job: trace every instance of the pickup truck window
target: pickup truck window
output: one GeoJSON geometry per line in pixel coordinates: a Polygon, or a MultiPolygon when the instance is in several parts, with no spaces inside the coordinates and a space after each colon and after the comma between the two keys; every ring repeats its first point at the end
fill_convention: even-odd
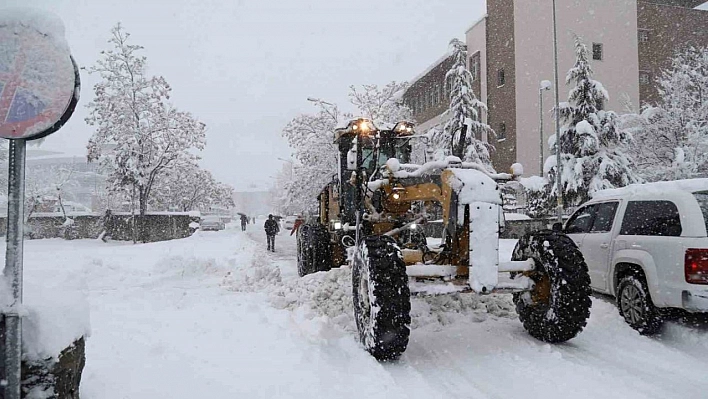
{"type": "Polygon", "coordinates": [[[575,213],[566,224],[565,232],[568,234],[574,234],[585,233],[589,232],[591,227],[592,221],[596,211],[596,205],[589,205],[582,208],[575,213]]]}
{"type": "Polygon", "coordinates": [[[704,223],[706,226],[707,231],[708,229],[708,191],[699,192],[693,193],[694,197],[696,198],[704,218],[704,223]]]}
{"type": "Polygon", "coordinates": [[[612,226],[618,205],[618,202],[609,202],[605,203],[597,204],[596,212],[593,224],[589,232],[608,232],[612,230],[612,226]]]}
{"type": "Polygon", "coordinates": [[[682,231],[678,209],[674,203],[669,201],[630,201],[625,212],[620,233],[622,235],[666,236],[680,236],[682,231]]]}

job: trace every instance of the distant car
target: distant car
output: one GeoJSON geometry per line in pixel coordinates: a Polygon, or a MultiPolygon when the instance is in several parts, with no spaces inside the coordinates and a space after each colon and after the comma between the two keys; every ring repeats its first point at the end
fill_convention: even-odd
{"type": "Polygon", "coordinates": [[[205,231],[217,231],[225,229],[225,224],[222,220],[218,215],[209,215],[211,216],[206,216],[201,219],[200,224],[200,230],[205,231]]]}
{"type": "Polygon", "coordinates": [[[597,192],[590,201],[579,208],[566,223],[564,231],[579,247],[588,266],[592,288],[596,291],[616,297],[620,313],[629,325],[645,335],[658,333],[665,315],[675,308],[694,313],[708,313],[708,178],[676,181],[651,183],[597,192]]]}
{"type": "Polygon", "coordinates": [[[289,230],[293,229],[296,219],[297,221],[297,216],[288,216],[284,218],[284,222],[283,224],[285,229],[289,230]]]}

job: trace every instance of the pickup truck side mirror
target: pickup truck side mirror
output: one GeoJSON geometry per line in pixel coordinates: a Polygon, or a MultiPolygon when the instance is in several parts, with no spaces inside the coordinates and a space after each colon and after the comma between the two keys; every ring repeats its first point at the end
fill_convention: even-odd
{"type": "Polygon", "coordinates": [[[553,223],[552,227],[552,231],[557,232],[562,232],[563,228],[563,227],[562,223],[558,222],[554,223],[553,223]]]}

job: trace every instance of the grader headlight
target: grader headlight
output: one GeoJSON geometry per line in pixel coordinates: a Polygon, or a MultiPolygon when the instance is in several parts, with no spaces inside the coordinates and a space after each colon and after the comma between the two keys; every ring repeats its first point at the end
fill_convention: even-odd
{"type": "Polygon", "coordinates": [[[393,131],[398,135],[409,135],[413,134],[413,132],[414,124],[410,122],[404,121],[399,121],[394,127],[393,131]]]}
{"type": "Polygon", "coordinates": [[[357,134],[368,135],[377,130],[371,121],[366,119],[360,119],[351,122],[351,130],[357,134]]]}

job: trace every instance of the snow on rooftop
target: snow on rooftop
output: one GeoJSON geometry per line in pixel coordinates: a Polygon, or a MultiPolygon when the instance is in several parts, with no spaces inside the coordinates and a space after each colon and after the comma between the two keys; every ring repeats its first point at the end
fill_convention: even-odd
{"type": "Polygon", "coordinates": [[[708,178],[701,178],[697,179],[692,179],[669,181],[665,181],[630,185],[626,187],[614,189],[610,189],[598,191],[592,194],[594,199],[615,197],[628,195],[645,194],[661,194],[670,191],[682,191],[687,192],[708,191],[708,178]]]}

